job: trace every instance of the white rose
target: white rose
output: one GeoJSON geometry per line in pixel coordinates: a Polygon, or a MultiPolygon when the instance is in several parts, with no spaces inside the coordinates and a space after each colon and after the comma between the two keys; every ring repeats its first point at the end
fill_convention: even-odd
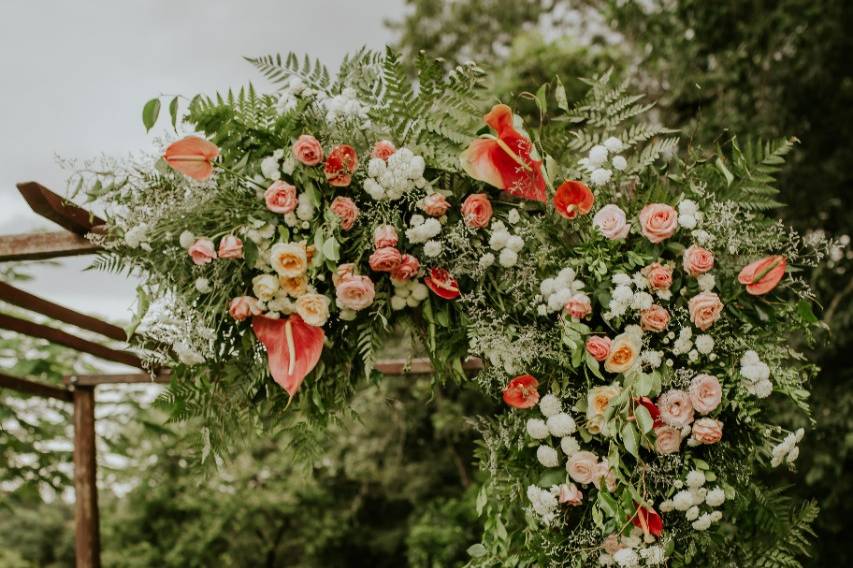
{"type": "Polygon", "coordinates": [[[279,288],[279,281],[276,276],[269,274],[263,274],[253,278],[252,282],[254,295],[260,300],[266,302],[270,301],[278,290],[279,288]]]}

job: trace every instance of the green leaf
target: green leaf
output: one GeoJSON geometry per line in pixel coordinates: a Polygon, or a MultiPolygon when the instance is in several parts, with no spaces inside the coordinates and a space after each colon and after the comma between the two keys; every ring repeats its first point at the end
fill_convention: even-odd
{"type": "Polygon", "coordinates": [[[569,108],[565,88],[558,75],[556,78],[555,96],[557,107],[563,111],[568,112],[569,108]]]}
{"type": "Polygon", "coordinates": [[[646,434],[652,430],[654,422],[648,409],[642,405],[638,405],[634,410],[634,415],[642,433],[646,434]]]}
{"type": "Polygon", "coordinates": [[[147,133],[153,127],[156,122],[160,112],[161,104],[159,98],[153,98],[146,102],[143,108],[142,116],[143,124],[145,127],[147,133]]]}
{"type": "Polygon", "coordinates": [[[818,321],[817,317],[812,310],[812,306],[810,301],[804,299],[799,302],[797,306],[797,311],[800,318],[802,320],[806,323],[814,323],[818,321]]]}
{"type": "Polygon", "coordinates": [[[132,320],[124,329],[128,339],[132,337],[138,327],[147,313],[150,305],[150,300],[143,287],[139,286],[136,290],[137,294],[137,310],[132,320]]]}
{"type": "Polygon", "coordinates": [[[487,554],[487,550],[481,543],[477,543],[467,548],[467,552],[471,557],[475,558],[479,558],[487,554]]]}
{"type": "Polygon", "coordinates": [[[564,469],[557,468],[548,470],[541,475],[538,486],[547,488],[565,482],[566,474],[564,469]]]}
{"type": "Polygon", "coordinates": [[[333,237],[328,237],[323,244],[322,251],[325,258],[335,261],[338,261],[340,258],[340,245],[337,240],[333,237]]]}
{"type": "Polygon", "coordinates": [[[732,184],[734,180],[734,176],[725,164],[722,158],[718,157],[715,162],[717,167],[725,177],[728,187],[732,184]]]}
{"type": "Polygon", "coordinates": [[[614,498],[608,494],[601,491],[598,494],[597,504],[600,509],[611,518],[617,518],[619,506],[614,498]]]}
{"type": "Polygon", "coordinates": [[[172,100],[169,105],[169,111],[171,119],[172,128],[176,130],[178,107],[179,101],[179,97],[175,96],[172,100]]]}
{"type": "Polygon", "coordinates": [[[480,489],[477,496],[476,501],[476,511],[478,516],[481,516],[483,512],[488,501],[488,495],[486,491],[486,487],[484,484],[480,489]]]}
{"type": "Polygon", "coordinates": [[[654,379],[652,374],[639,373],[639,378],[636,384],[635,391],[638,396],[644,397],[649,395],[654,385],[654,379]]]}
{"type": "Polygon", "coordinates": [[[626,448],[635,458],[639,458],[638,433],[634,424],[629,422],[624,425],[621,432],[621,436],[626,448]]]}

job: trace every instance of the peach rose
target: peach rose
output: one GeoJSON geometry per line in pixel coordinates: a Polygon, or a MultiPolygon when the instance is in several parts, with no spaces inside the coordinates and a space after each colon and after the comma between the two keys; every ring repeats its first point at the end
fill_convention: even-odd
{"type": "Polygon", "coordinates": [[[298,205],[297,191],[295,186],[279,180],[275,182],[265,191],[264,196],[265,204],[270,211],[283,214],[289,213],[294,211],[298,205]]]}
{"type": "Polygon", "coordinates": [[[391,277],[396,280],[409,280],[417,276],[420,269],[420,264],[417,258],[412,255],[404,254],[401,258],[400,263],[397,268],[391,271],[391,277]]]}
{"type": "Polygon", "coordinates": [[[700,414],[705,415],[715,410],[721,402],[722,393],[720,384],[716,377],[706,374],[700,374],[695,376],[692,380],[688,391],[693,408],[700,414]]]}
{"type": "Polygon", "coordinates": [[[608,204],[603,207],[594,215],[592,223],[607,239],[614,240],[622,240],[626,238],[630,230],[630,226],[626,220],[626,216],[623,210],[616,205],[612,204],[608,204]]]}
{"type": "Polygon", "coordinates": [[[565,306],[565,311],[574,318],[583,319],[592,313],[592,308],[590,298],[584,294],[574,294],[569,300],[565,306]]]}
{"type": "Polygon", "coordinates": [[[578,451],[568,458],[566,469],[571,479],[584,485],[591,484],[598,474],[598,456],[589,451],[578,451]]]}
{"type": "Polygon", "coordinates": [[[420,208],[428,215],[432,217],[440,217],[444,215],[450,207],[450,204],[442,193],[433,193],[425,197],[424,197],[420,204],[420,208]]]}
{"type": "Polygon", "coordinates": [[[369,262],[370,268],[377,272],[390,272],[396,269],[401,264],[401,255],[399,250],[394,247],[389,246],[377,249],[370,257],[369,262]]]}
{"type": "Polygon", "coordinates": [[[659,243],[673,236],[678,227],[677,219],[678,215],[675,209],[670,205],[658,203],[653,203],[645,206],[641,211],[639,215],[639,219],[640,229],[643,235],[652,243],[659,243]]]}
{"type": "Polygon", "coordinates": [[[559,502],[562,504],[566,504],[572,506],[578,506],[582,504],[583,498],[583,493],[572,482],[567,484],[561,484],[559,487],[559,502]]]}
{"type": "Polygon", "coordinates": [[[641,272],[649,282],[649,287],[653,290],[668,290],[672,284],[672,269],[657,262],[655,262],[643,268],[641,272]]]}
{"type": "Polygon", "coordinates": [[[692,422],[694,417],[694,410],[688,393],[682,390],[676,389],[672,389],[660,396],[657,402],[657,406],[660,411],[660,418],[666,424],[673,427],[682,428],[692,422]]]}
{"type": "Polygon", "coordinates": [[[212,241],[206,238],[199,238],[188,248],[188,253],[195,265],[205,265],[218,257],[212,241]]]}
{"type": "Polygon", "coordinates": [[[679,452],[682,440],[681,429],[670,426],[661,426],[654,429],[655,435],[655,449],[657,453],[664,455],[679,452]]]}
{"type": "Polygon", "coordinates": [[[378,249],[386,247],[394,247],[397,245],[398,239],[397,231],[393,225],[378,225],[374,231],[374,247],[378,249]]]}
{"type": "Polygon", "coordinates": [[[239,297],[235,297],[231,302],[229,306],[229,313],[234,320],[241,321],[253,316],[261,315],[262,311],[260,307],[257,299],[249,296],[243,296],[239,297]]]}
{"type": "Polygon", "coordinates": [[[358,217],[359,211],[354,201],[347,197],[337,196],[330,205],[330,211],[338,217],[340,221],[341,230],[347,231],[351,229],[358,217]]]}
{"type": "Polygon", "coordinates": [[[324,325],[328,319],[329,315],[329,307],[330,301],[328,297],[324,295],[315,293],[307,293],[300,296],[296,301],[296,308],[297,312],[304,322],[315,327],[320,327],[324,325]]]}
{"type": "Polygon", "coordinates": [[[689,300],[688,305],[688,309],[691,320],[696,327],[703,331],[709,329],[719,318],[723,309],[723,305],[716,293],[706,291],[698,294],[689,300]]]}
{"type": "Polygon", "coordinates": [[[320,144],[316,138],[307,134],[303,134],[297,139],[292,148],[292,152],[295,159],[299,162],[307,166],[314,166],[318,164],[322,161],[324,156],[322,148],[320,144]]]}
{"type": "Polygon", "coordinates": [[[301,276],[307,271],[308,263],[308,255],[304,243],[277,243],[270,249],[270,263],[275,271],[281,276],[291,278],[301,276]]]}
{"type": "Polygon", "coordinates": [[[243,258],[243,244],[240,238],[233,235],[227,235],[221,239],[218,251],[218,257],[225,259],[236,259],[243,258]]]}
{"type": "Polygon", "coordinates": [[[461,208],[464,221],[468,227],[476,229],[483,228],[487,226],[492,216],[493,212],[491,203],[486,194],[482,193],[469,195],[464,201],[461,208]]]}
{"type": "Polygon", "coordinates": [[[666,309],[659,305],[655,304],[649,308],[641,311],[640,320],[641,327],[644,331],[657,332],[663,332],[667,327],[669,322],[670,316],[666,309]]]}
{"type": "Polygon", "coordinates": [[[714,265],[714,257],[713,253],[703,248],[696,245],[692,245],[683,252],[683,266],[685,271],[693,277],[706,273],[713,269],[714,265]]]}
{"type": "Polygon", "coordinates": [[[718,443],[722,437],[722,432],[723,424],[718,420],[706,417],[698,419],[693,425],[692,430],[692,439],[697,443],[709,445],[718,443]]]}
{"type": "Polygon", "coordinates": [[[336,297],[337,305],[341,308],[356,311],[366,308],[372,304],[375,296],[375,291],[373,283],[368,276],[349,275],[340,281],[336,288],[336,297]]]}
{"type": "Polygon", "coordinates": [[[332,275],[333,285],[336,287],[343,281],[353,276],[355,267],[354,263],[346,263],[338,265],[336,272],[332,275]]]}
{"type": "Polygon", "coordinates": [[[279,288],[282,292],[294,297],[298,297],[306,293],[307,289],[308,279],[307,274],[303,274],[295,277],[279,277],[279,288]]]}
{"type": "Polygon", "coordinates": [[[604,365],[606,371],[613,373],[623,373],[631,369],[636,362],[642,347],[642,340],[633,334],[627,334],[623,333],[614,338],[611,344],[610,351],[604,365]]]}
{"type": "Polygon", "coordinates": [[[374,146],[371,156],[378,159],[386,160],[397,151],[394,144],[387,140],[379,140],[374,146]]]}
{"type": "Polygon", "coordinates": [[[587,352],[598,362],[603,362],[607,357],[610,351],[611,345],[611,339],[607,337],[596,336],[592,336],[587,339],[585,346],[587,352]]]}

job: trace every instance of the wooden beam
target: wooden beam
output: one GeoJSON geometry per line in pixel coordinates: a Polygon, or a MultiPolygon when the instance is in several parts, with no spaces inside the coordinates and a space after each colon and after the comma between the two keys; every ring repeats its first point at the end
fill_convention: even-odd
{"type": "Polygon", "coordinates": [[[67,231],[54,231],[0,236],[0,262],[5,261],[37,260],[91,254],[100,250],[100,246],[95,245],[83,237],[67,231]]]}
{"type": "Polygon", "coordinates": [[[97,333],[118,341],[127,341],[127,336],[123,329],[94,317],[88,316],[46,300],[3,282],[0,282],[0,300],[11,304],[75,326],[79,328],[97,333]]]}
{"type": "Polygon", "coordinates": [[[133,367],[144,368],[138,356],[130,352],[115,349],[87,340],[48,326],[10,316],[6,314],[0,314],[0,329],[5,329],[33,337],[41,338],[54,343],[107,360],[125,364],[133,367]]]}
{"type": "Polygon", "coordinates": [[[21,393],[30,395],[56,399],[68,402],[72,402],[72,392],[66,389],[42,383],[16,377],[0,372],[0,388],[7,388],[21,393]]]}
{"type": "Polygon", "coordinates": [[[74,414],[74,448],[73,452],[75,499],[75,555],[77,568],[100,568],[100,544],[97,478],[95,421],[94,411],[95,407],[94,387],[77,387],[73,392],[74,414]]]}
{"type": "Polygon", "coordinates": [[[104,225],[105,221],[34,181],[17,183],[17,188],[34,212],[70,231],[81,236],[91,231],[95,225],[104,225]]]}
{"type": "Polygon", "coordinates": [[[64,384],[68,385],[95,386],[105,384],[133,384],[142,383],[153,384],[157,383],[161,384],[169,382],[171,377],[168,370],[152,376],[146,373],[106,374],[86,374],[68,375],[64,377],[64,384]]]}

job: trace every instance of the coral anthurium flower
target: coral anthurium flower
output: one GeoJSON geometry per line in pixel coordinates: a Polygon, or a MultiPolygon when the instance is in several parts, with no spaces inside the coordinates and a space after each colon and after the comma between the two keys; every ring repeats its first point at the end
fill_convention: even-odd
{"type": "Polygon", "coordinates": [[[431,291],[443,299],[450,300],[457,298],[460,294],[458,283],[446,269],[440,268],[432,268],[428,276],[424,277],[424,282],[431,291]]]}
{"type": "Polygon", "coordinates": [[[780,255],[775,255],[763,258],[748,265],[742,269],[738,276],[738,281],[746,286],[746,291],[752,295],[760,295],[767,294],[775,288],[783,277],[785,273],[787,265],[786,258],[780,255]]]}
{"type": "Polygon", "coordinates": [[[213,161],[219,154],[218,146],[197,136],[188,136],[173,143],[167,147],[162,158],[175,170],[194,179],[201,181],[210,177],[213,169],[213,161]]]}
{"type": "Polygon", "coordinates": [[[638,505],[636,513],[631,520],[632,524],[642,529],[644,534],[659,537],[663,534],[663,523],[659,514],[652,509],[646,508],[638,505]]]}
{"type": "Polygon", "coordinates": [[[521,375],[511,380],[507,385],[503,391],[503,399],[506,404],[514,408],[526,409],[535,406],[539,400],[538,388],[539,384],[537,379],[531,375],[521,375]]]}
{"type": "Polygon", "coordinates": [[[325,335],[322,328],[309,325],[298,315],[294,314],[287,318],[275,319],[259,316],[252,317],[252,326],[254,333],[267,350],[269,370],[275,381],[292,396],[296,393],[305,377],[316,365],[323,349],[325,335]]]}
{"type": "Polygon", "coordinates": [[[512,111],[507,105],[497,104],[484,117],[484,121],[496,132],[497,136],[489,135],[473,140],[460,157],[462,167],[471,177],[503,190],[514,196],[542,202],[546,201],[545,181],[542,171],[542,162],[531,157],[534,147],[531,141],[514,128],[512,111]]]}
{"type": "Polygon", "coordinates": [[[594,196],[592,192],[586,185],[579,181],[569,180],[559,186],[554,196],[553,201],[554,206],[558,214],[569,220],[575,219],[579,215],[584,215],[590,212],[594,203],[594,196]]]}
{"type": "Polygon", "coordinates": [[[653,421],[653,428],[656,428],[664,425],[664,424],[660,417],[660,410],[654,402],[649,397],[635,397],[634,401],[640,405],[644,406],[648,411],[653,421]]]}

